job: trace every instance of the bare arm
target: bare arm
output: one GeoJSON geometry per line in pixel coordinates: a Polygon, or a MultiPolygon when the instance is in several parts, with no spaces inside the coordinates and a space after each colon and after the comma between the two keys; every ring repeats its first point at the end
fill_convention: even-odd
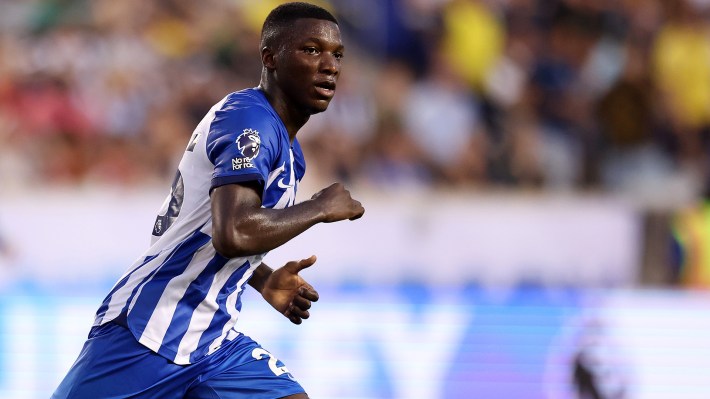
{"type": "Polygon", "coordinates": [[[336,183],[315,194],[311,199],[284,209],[272,209],[262,208],[257,184],[230,184],[215,188],[211,196],[213,224],[212,230],[215,249],[224,256],[229,258],[259,254],[269,251],[282,245],[314,225],[323,222],[327,223],[348,219],[353,220],[362,216],[364,209],[359,202],[351,198],[350,194],[341,184],[336,183]]]}
{"type": "MultiPolygon", "coordinates": [[[[352,199],[348,191],[339,184],[332,185],[316,194],[309,201],[280,210],[262,208],[257,186],[248,184],[243,185],[233,184],[216,188],[212,194],[213,236],[213,244],[218,252],[226,257],[246,256],[265,252],[281,245],[319,222],[332,222],[347,219],[353,220],[362,216],[365,210],[358,201],[352,199]]],[[[318,301],[318,292],[297,273],[315,263],[316,256],[298,261],[292,261],[277,270],[273,270],[263,263],[257,267],[249,281],[250,285],[259,292],[266,301],[295,324],[299,324],[310,316],[309,310],[313,301],[318,301]]]]}

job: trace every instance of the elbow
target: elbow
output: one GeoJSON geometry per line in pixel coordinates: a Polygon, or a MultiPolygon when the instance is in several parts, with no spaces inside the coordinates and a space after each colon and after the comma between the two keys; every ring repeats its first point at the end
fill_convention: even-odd
{"type": "Polygon", "coordinates": [[[253,240],[247,234],[240,234],[237,232],[223,233],[215,232],[213,231],[212,243],[217,253],[227,258],[235,258],[256,255],[262,252],[253,244],[253,240]]]}

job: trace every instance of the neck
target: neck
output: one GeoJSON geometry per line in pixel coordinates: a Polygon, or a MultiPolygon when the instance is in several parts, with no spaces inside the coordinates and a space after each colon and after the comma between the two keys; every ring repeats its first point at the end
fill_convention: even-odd
{"type": "Polygon", "coordinates": [[[302,111],[295,107],[290,106],[285,96],[278,86],[269,84],[266,80],[262,79],[262,80],[258,87],[262,91],[269,102],[279,116],[282,122],[286,128],[291,141],[293,141],[298,131],[309,120],[310,114],[302,111]]]}

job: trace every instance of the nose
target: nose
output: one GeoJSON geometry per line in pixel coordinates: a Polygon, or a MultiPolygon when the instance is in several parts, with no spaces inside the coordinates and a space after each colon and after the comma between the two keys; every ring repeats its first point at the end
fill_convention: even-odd
{"type": "Polygon", "coordinates": [[[340,65],[340,61],[334,54],[330,53],[324,53],[324,54],[321,60],[320,67],[321,72],[325,73],[329,75],[336,75],[339,73],[340,65]]]}

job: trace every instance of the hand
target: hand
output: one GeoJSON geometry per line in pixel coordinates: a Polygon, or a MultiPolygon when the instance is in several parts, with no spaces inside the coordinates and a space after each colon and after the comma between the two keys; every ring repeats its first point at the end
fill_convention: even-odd
{"type": "Polygon", "coordinates": [[[282,267],[273,271],[266,280],[261,291],[263,297],[269,303],[278,311],[288,318],[293,324],[301,324],[303,319],[307,319],[310,315],[308,311],[311,307],[311,303],[317,301],[319,298],[318,294],[313,287],[304,280],[298,273],[302,270],[314,264],[316,260],[315,255],[299,261],[292,261],[287,263],[282,267]]]}
{"type": "Polygon", "coordinates": [[[345,189],[343,185],[339,183],[335,183],[330,186],[313,195],[311,199],[320,203],[325,214],[325,218],[324,222],[328,223],[347,219],[350,220],[355,220],[361,217],[364,213],[364,208],[360,202],[352,198],[349,191],[345,189]]]}

